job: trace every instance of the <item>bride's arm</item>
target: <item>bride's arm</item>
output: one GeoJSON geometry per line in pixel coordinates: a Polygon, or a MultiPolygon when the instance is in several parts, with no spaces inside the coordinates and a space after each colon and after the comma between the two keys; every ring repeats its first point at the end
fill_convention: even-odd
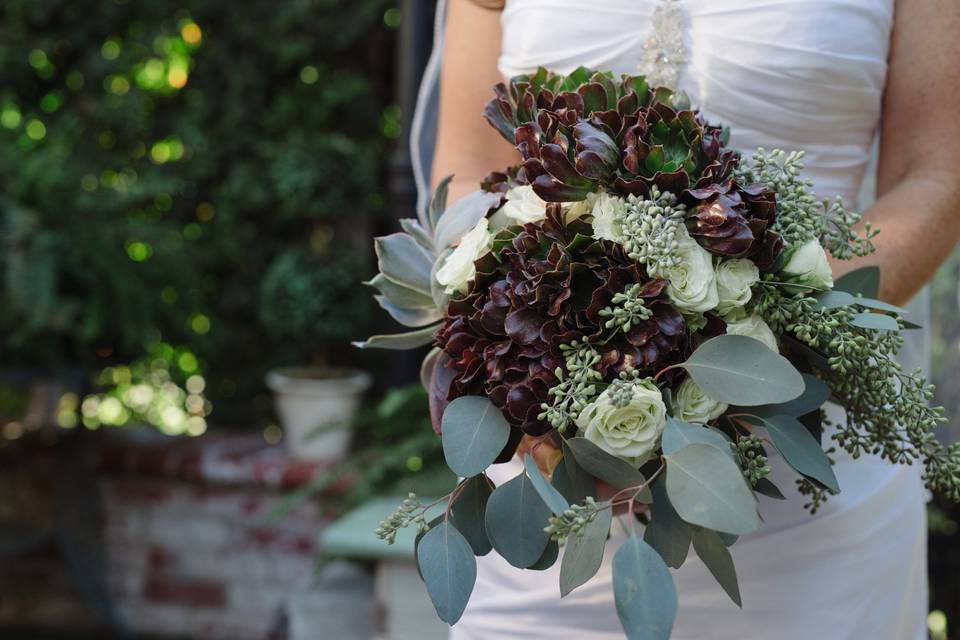
{"type": "Polygon", "coordinates": [[[477,189],[480,181],[493,170],[501,170],[519,161],[519,154],[483,118],[484,105],[493,97],[492,87],[502,80],[497,69],[501,40],[500,11],[487,9],[470,0],[449,0],[448,6],[440,83],[440,99],[437,143],[434,159],[432,181],[434,185],[445,175],[455,174],[449,189],[450,201],[477,189]]]}
{"type": "Polygon", "coordinates": [[[881,229],[875,240],[877,252],[862,260],[834,264],[837,273],[868,264],[880,265],[882,272],[880,297],[896,304],[903,304],[916,293],[946,259],[960,239],[960,68],[960,5],[954,0],[897,0],[881,129],[877,200],[864,217],[881,229]]]}

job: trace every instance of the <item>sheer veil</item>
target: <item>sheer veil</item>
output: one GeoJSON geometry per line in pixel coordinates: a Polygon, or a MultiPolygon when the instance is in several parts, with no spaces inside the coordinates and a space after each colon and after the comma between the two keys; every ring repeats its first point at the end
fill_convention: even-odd
{"type": "Polygon", "coordinates": [[[412,164],[417,190],[417,216],[421,223],[426,223],[426,211],[430,196],[430,180],[434,151],[436,144],[438,113],[439,109],[439,81],[443,43],[446,0],[438,0],[434,24],[433,48],[424,72],[418,92],[417,103],[413,117],[409,141],[412,164]]]}

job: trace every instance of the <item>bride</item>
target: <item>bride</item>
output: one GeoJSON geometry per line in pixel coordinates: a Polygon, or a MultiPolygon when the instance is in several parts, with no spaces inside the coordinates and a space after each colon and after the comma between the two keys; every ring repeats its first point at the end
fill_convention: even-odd
{"type": "MultiPolygon", "coordinates": [[[[960,234],[956,205],[960,198],[960,83],[959,6],[955,0],[878,0],[506,0],[450,0],[446,10],[438,126],[432,181],[452,172],[451,199],[474,190],[487,172],[517,163],[518,156],[480,116],[495,83],[542,66],[565,74],[580,65],[616,73],[643,73],[655,82],[684,90],[710,121],[731,126],[731,146],[745,151],[758,147],[806,150],[807,171],[821,196],[839,195],[853,203],[860,188],[876,133],[880,134],[877,199],[865,217],[883,230],[870,261],[880,264],[884,275],[881,298],[900,305],[915,295],[952,250],[960,234]]],[[[744,603],[742,612],[733,605],[696,556],[674,574],[680,599],[673,639],[911,640],[924,638],[927,601],[924,495],[918,468],[838,454],[835,470],[843,490],[812,518],[803,508],[803,497],[792,491],[785,502],[761,498],[762,529],[732,546],[744,603]]],[[[452,640],[578,639],[595,640],[623,638],[612,598],[610,556],[595,579],[561,600],[557,589],[559,564],[547,572],[519,571],[494,554],[480,558],[477,584],[464,617],[452,630],[452,640]]],[[[522,471],[515,460],[489,470],[498,485],[522,471]]],[[[837,263],[836,273],[861,265],[837,263]]]]}

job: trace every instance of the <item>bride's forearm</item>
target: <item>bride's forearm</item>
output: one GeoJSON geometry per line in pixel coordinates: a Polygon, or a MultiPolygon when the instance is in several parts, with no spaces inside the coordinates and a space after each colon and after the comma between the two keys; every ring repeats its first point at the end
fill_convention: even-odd
{"type": "Polygon", "coordinates": [[[877,200],[864,214],[864,219],[881,230],[874,240],[876,251],[867,257],[846,261],[833,260],[835,276],[865,265],[878,265],[881,269],[880,298],[895,304],[904,304],[917,293],[949,256],[960,238],[960,176],[952,175],[947,171],[928,170],[909,174],[893,188],[877,200]]]}

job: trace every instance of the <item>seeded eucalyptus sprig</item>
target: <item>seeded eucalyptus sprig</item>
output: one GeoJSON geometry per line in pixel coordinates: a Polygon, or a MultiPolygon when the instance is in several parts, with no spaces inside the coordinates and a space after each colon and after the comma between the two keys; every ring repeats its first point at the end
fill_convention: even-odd
{"type": "Polygon", "coordinates": [[[762,446],[762,441],[756,434],[739,438],[735,444],[731,443],[731,449],[739,458],[745,476],[752,486],[756,485],[759,480],[769,475],[771,471],[767,457],[762,446]]]}
{"type": "Polygon", "coordinates": [[[427,530],[427,524],[424,516],[426,509],[420,502],[416,494],[411,492],[386,519],[382,520],[375,531],[378,538],[392,545],[395,541],[398,531],[413,524],[417,525],[419,533],[427,530]]]}
{"type": "Polygon", "coordinates": [[[787,246],[799,246],[811,239],[818,239],[834,258],[846,260],[871,254],[875,248],[871,241],[880,231],[867,223],[862,236],[855,228],[863,218],[861,213],[847,210],[840,198],[819,201],[813,192],[813,181],[803,177],[804,163],[804,152],[798,151],[787,153],[782,150],[767,151],[761,148],[756,151],[748,162],[743,162],[735,171],[735,175],[745,183],[760,182],[775,192],[778,212],[775,228],[781,235],[787,246]]]}
{"type": "MultiPolygon", "coordinates": [[[[785,332],[822,357],[810,362],[820,369],[821,377],[846,412],[846,421],[838,427],[833,437],[839,446],[856,458],[864,454],[877,454],[894,463],[903,464],[924,463],[924,480],[930,489],[941,492],[955,500],[960,500],[960,445],[945,446],[936,439],[935,429],[946,421],[943,408],[929,406],[934,390],[921,371],[905,372],[895,358],[904,344],[900,331],[885,331],[857,326],[857,318],[870,309],[863,305],[855,304],[824,309],[809,293],[788,294],[782,288],[760,283],[753,308],[778,332],[785,332]]],[[[826,500],[826,494],[805,485],[800,487],[811,497],[810,508],[816,508],[826,500]]],[[[899,319],[897,326],[904,327],[899,319]]]]}

